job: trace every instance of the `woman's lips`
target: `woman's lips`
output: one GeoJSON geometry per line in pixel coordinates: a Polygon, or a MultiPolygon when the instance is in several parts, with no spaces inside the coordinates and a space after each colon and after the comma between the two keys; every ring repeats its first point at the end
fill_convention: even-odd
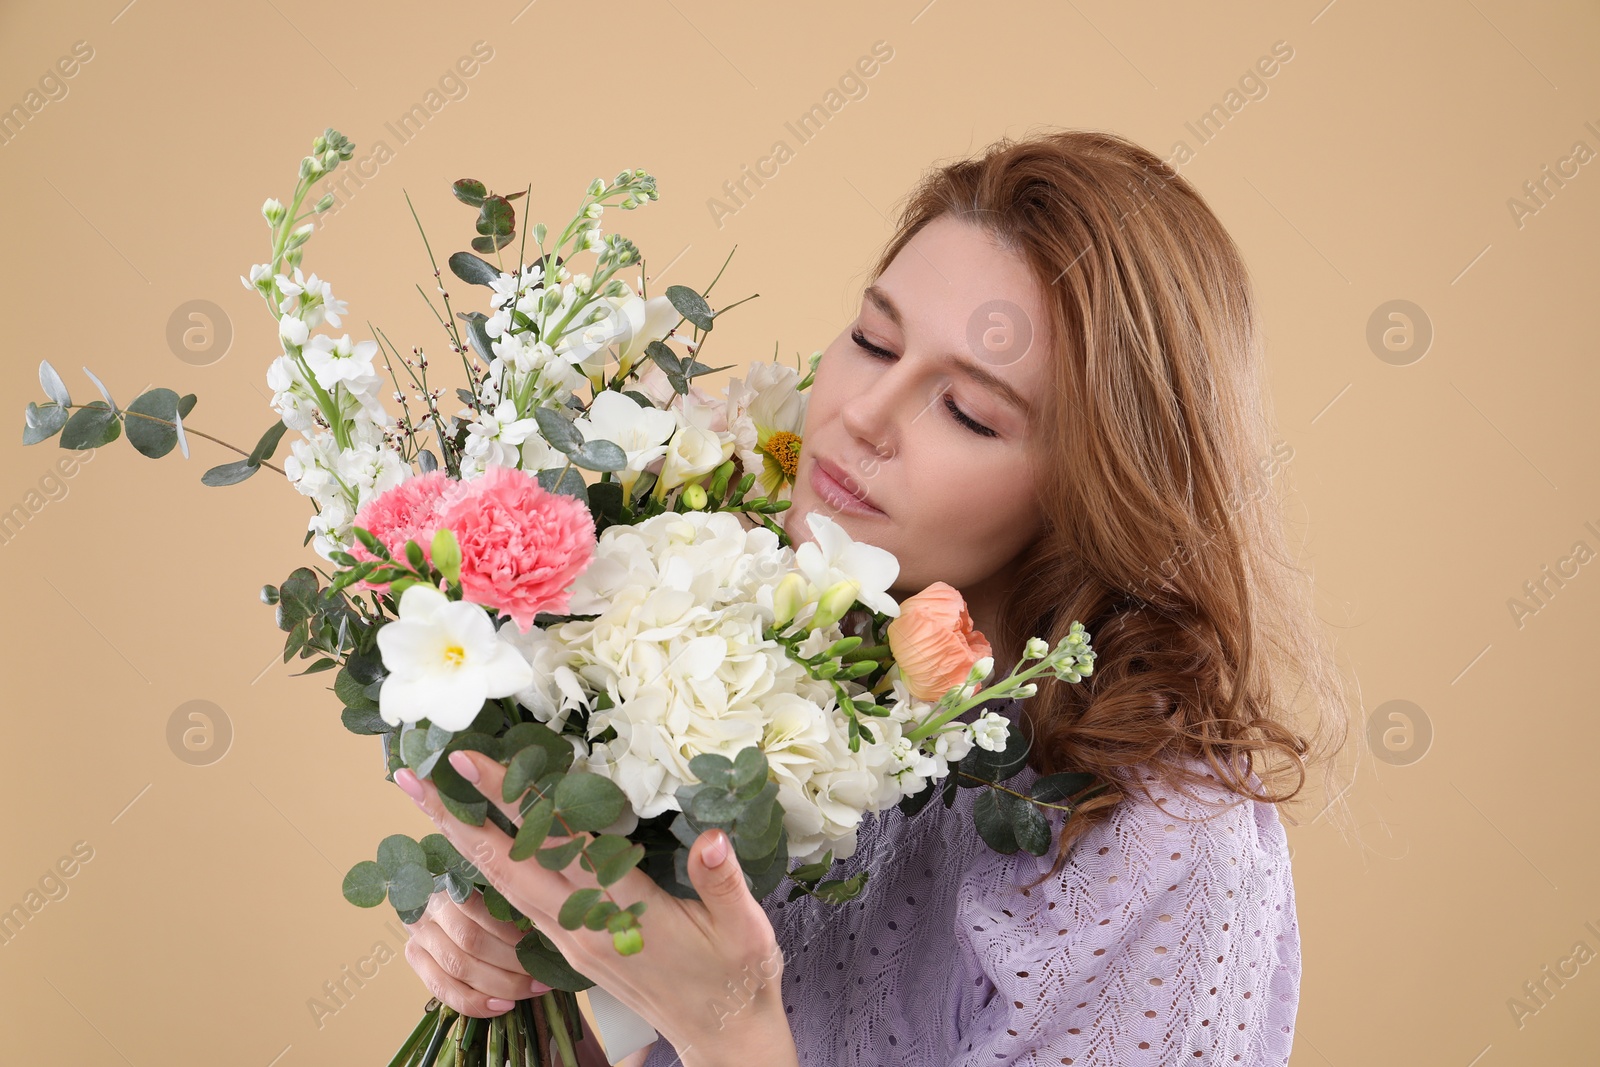
{"type": "Polygon", "coordinates": [[[862,516],[884,517],[885,513],[866,502],[847,488],[844,472],[822,460],[817,460],[811,464],[811,484],[813,489],[824,501],[843,512],[862,516]]]}

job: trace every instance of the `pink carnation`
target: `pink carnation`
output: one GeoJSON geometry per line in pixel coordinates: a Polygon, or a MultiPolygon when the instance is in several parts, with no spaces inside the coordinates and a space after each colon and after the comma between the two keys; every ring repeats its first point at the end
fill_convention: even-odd
{"type": "Polygon", "coordinates": [[[461,548],[461,588],[466,599],[496,608],[511,617],[525,634],[539,612],[565,613],[575,578],[590,564],[596,544],[595,526],[588,506],[574,497],[545,490],[530,473],[511,467],[491,466],[441,502],[437,524],[452,529],[461,548]]]}
{"type": "MultiPolygon", "coordinates": [[[[441,500],[459,485],[441,468],[428,473],[410,478],[366,503],[355,516],[354,525],[368,530],[399,560],[405,560],[405,545],[408,540],[417,541],[425,557],[431,560],[431,541],[440,524],[436,516],[441,500]]],[[[349,552],[358,560],[376,559],[357,539],[349,552]]],[[[363,582],[356,583],[356,588],[386,591],[389,584],[363,582]]]]}

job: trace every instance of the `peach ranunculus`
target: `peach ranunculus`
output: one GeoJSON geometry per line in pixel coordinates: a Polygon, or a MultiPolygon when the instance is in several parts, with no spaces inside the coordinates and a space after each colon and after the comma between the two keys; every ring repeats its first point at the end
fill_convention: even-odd
{"type": "Polygon", "coordinates": [[[935,701],[951,689],[963,684],[976,661],[993,654],[990,644],[983,634],[974,628],[963,598],[959,591],[943,582],[936,582],[901,603],[899,616],[888,624],[887,635],[893,657],[912,695],[919,700],[935,701]]]}

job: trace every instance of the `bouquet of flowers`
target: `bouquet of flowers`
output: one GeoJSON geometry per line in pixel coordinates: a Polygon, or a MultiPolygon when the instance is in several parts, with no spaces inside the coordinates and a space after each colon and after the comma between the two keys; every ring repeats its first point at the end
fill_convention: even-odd
{"type": "MultiPolygon", "coordinates": [[[[197,398],[155,387],[122,408],[86,367],[103,400],[75,405],[57,371],[40,363],[45,402],[27,404],[24,442],[93,449],[125,433],[138,452],[157,459],[199,435],[245,457],[205,471],[205,485],[236,485],[268,466],[315,504],[304,538],[330,567],[302,567],[261,593],[286,637],[283,659],[310,660],[303,674],[330,672],[347,730],[379,739],[388,776],[403,766],[434,782],[446,807],[464,822],[492,820],[515,839],[511,855],[558,871],[577,861],[602,887],[575,891],[558,917],[566,929],[608,930],[619,953],[638,952],[646,932],[642,904],[620,909],[604,890],[637,866],[673,895],[696,897],[685,870],[689,847],[705,829],[724,829],[758,899],[789,877],[792,891],[840,904],[861,893],[868,873],[828,880],[832,860],[852,855],[860,819],[893,804],[914,815],[940,790],[948,808],[958,787],[987,787],[974,818],[991,848],[1045,854],[1052,838],[1042,807],[1066,808],[1093,783],[1071,772],[1037,779],[1026,795],[997,786],[1023,768],[1027,744],[1000,714],[959,718],[984,700],[1034,695],[1040,674],[1078,683],[1095,660],[1081,624],[1054,648],[1034,637],[1009,677],[991,682],[993,653],[956,591],[941,582],[899,604],[890,594],[899,563],[816,511],[803,516],[813,539],[796,546],[774,517],[789,507],[816,353],[808,369],[758,362],[716,396],[701,388],[700,347],[722,313],[703,292],[678,284],[653,297],[617,276],[642,260],[632,241],[601,231],[604,208],[636,209],[659,197],[654,178],[641,169],[594,181],[558,236],[534,224],[531,266],[513,200],[470,178],[454,182],[452,195],[477,213],[471,248],[447,259],[455,278],[485,290],[487,310],[454,311],[434,261],[448,342],[464,373],[457,412],[445,415],[421,348],[404,357],[387,341],[332,336],[349,310],[324,279],[301,272],[303,250],[332,194],[299,213],[314,184],[352,157],[353,144],[329,128],[301,162],[292,202],[265,201],[272,254],[241,278],[274,316],[283,352],[266,371],[277,419],[249,451],[185,427],[197,398]],[[502,798],[522,815],[513,823],[443,758],[459,748],[490,754],[507,766],[502,798]],[[386,408],[375,363],[382,341],[399,415],[386,408]],[[281,469],[271,462],[288,430],[297,433],[281,469]],[[567,265],[594,252],[591,275],[567,265]],[[521,240],[509,271],[499,253],[521,240]]],[[[439,890],[459,903],[479,890],[491,913],[526,930],[517,957],[551,991],[495,1019],[465,1018],[433,999],[390,1065],[574,1063],[578,991],[596,988],[441,835],[391,835],[346,874],[343,895],[362,908],[388,903],[410,924],[439,890]]]]}

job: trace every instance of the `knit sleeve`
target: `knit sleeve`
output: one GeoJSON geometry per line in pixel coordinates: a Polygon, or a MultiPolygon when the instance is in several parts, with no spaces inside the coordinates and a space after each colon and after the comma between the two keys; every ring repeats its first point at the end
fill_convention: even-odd
{"type": "Polygon", "coordinates": [[[963,989],[957,1017],[965,1021],[951,1063],[981,1067],[1073,1064],[1082,1067],[1130,1067],[1184,1064],[1257,1067],[1287,1064],[1298,997],[1300,951],[1286,841],[1274,807],[1214,789],[1214,798],[1231,797],[1233,807],[1199,803],[1151,784],[1159,807],[1137,794],[1125,797],[1109,818],[1078,841],[1064,870],[1031,890],[1023,887],[1049,870],[1051,858],[1018,853],[968,871],[958,894],[955,933],[983,976],[963,989]]]}

